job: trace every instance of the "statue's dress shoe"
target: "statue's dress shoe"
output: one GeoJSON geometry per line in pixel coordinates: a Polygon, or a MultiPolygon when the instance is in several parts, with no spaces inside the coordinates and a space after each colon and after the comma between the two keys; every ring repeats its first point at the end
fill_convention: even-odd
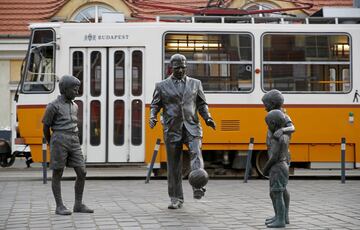
{"type": "Polygon", "coordinates": [[[55,213],[59,215],[71,215],[72,213],[71,211],[64,206],[58,206],[60,207],[56,207],[55,213]]]}
{"type": "Polygon", "coordinates": [[[202,189],[194,189],[193,191],[193,195],[194,199],[201,199],[205,194],[206,189],[204,188],[200,188],[202,189]]]}
{"type": "Polygon", "coordinates": [[[267,224],[267,227],[270,228],[284,228],[285,226],[285,221],[280,221],[277,219],[271,223],[267,224]]]}
{"type": "Polygon", "coordinates": [[[285,218],[285,222],[286,224],[290,224],[289,218],[288,211],[286,211],[285,218]]]}
{"type": "Polygon", "coordinates": [[[174,201],[176,202],[172,202],[168,205],[168,209],[180,209],[182,206],[183,205],[182,202],[178,201],[174,201]]]}
{"type": "MultiPolygon", "coordinates": [[[[276,216],[274,216],[274,217],[266,219],[265,222],[266,226],[267,225],[275,221],[276,220],[276,216]]],[[[285,224],[290,224],[289,219],[290,218],[286,216],[285,219],[285,224]]]]}
{"type": "Polygon", "coordinates": [[[94,213],[94,210],[89,208],[84,204],[80,204],[82,205],[78,205],[74,206],[73,211],[79,213],[94,213]]]}
{"type": "Polygon", "coordinates": [[[265,224],[267,225],[275,221],[276,220],[276,216],[270,218],[268,218],[265,220],[265,224]]]}

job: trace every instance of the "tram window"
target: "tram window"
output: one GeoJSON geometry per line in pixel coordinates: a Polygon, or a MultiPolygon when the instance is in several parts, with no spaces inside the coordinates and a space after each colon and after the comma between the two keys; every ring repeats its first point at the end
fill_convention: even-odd
{"type": "Polygon", "coordinates": [[[348,71],[342,71],[350,69],[350,39],[348,35],[342,34],[276,34],[265,34],[262,39],[263,55],[262,65],[263,73],[263,89],[267,91],[275,88],[285,92],[323,93],[345,93],[351,91],[351,77],[348,71]]]}
{"type": "Polygon", "coordinates": [[[238,92],[248,92],[252,90],[253,86],[253,48],[251,35],[247,34],[227,34],[205,33],[169,33],[165,35],[164,43],[165,51],[164,71],[165,75],[164,78],[171,74],[170,57],[176,53],[180,53],[186,56],[187,60],[187,75],[202,81],[203,87],[205,92],[227,92],[231,93],[238,92]]]}
{"type": "Polygon", "coordinates": [[[28,92],[32,93],[37,92],[37,93],[44,92],[52,92],[54,88],[55,78],[54,69],[53,50],[53,46],[45,46],[43,47],[35,48],[31,50],[29,61],[26,72],[22,88],[23,92],[28,92]]]}
{"type": "Polygon", "coordinates": [[[100,96],[101,92],[101,63],[101,52],[97,51],[93,51],[92,53],[91,51],[91,68],[90,77],[91,81],[90,92],[91,96],[100,96]]]}
{"type": "Polygon", "coordinates": [[[30,48],[28,52],[28,57],[25,70],[23,72],[23,80],[21,89],[23,93],[49,93],[53,91],[55,86],[55,66],[54,62],[55,50],[55,43],[53,43],[54,39],[54,32],[51,30],[34,30],[31,43],[30,48]]]}
{"type": "Polygon", "coordinates": [[[348,92],[351,90],[350,77],[350,73],[348,68],[344,68],[343,70],[342,68],[341,74],[342,72],[342,77],[344,81],[343,87],[343,91],[348,92]]]}
{"type": "Polygon", "coordinates": [[[124,144],[124,101],[120,100],[116,100],[114,103],[114,128],[113,132],[114,132],[113,140],[115,145],[120,146],[124,144]]]}
{"type": "Polygon", "coordinates": [[[331,83],[329,85],[330,92],[336,92],[336,69],[334,68],[330,68],[329,71],[329,79],[331,83]]]}
{"type": "Polygon", "coordinates": [[[143,63],[142,52],[140,51],[133,51],[132,54],[132,94],[135,96],[140,96],[142,93],[142,75],[143,63]]]}
{"type": "Polygon", "coordinates": [[[83,102],[79,100],[75,100],[74,102],[76,103],[78,107],[78,111],[77,115],[78,119],[78,126],[79,132],[78,132],[80,143],[81,145],[83,142],[83,102]]]}
{"type": "Polygon", "coordinates": [[[125,72],[125,55],[123,51],[116,51],[114,54],[114,95],[117,96],[123,96],[124,94],[125,80],[124,82],[125,72]]]}
{"type": "Polygon", "coordinates": [[[131,113],[132,117],[131,124],[131,141],[132,145],[141,145],[142,141],[142,101],[140,100],[133,100],[132,103],[132,109],[131,113]]]}
{"type": "Polygon", "coordinates": [[[83,94],[83,85],[84,67],[84,57],[83,52],[79,51],[75,51],[73,54],[72,65],[72,75],[79,79],[81,83],[78,96],[82,96],[83,94]]]}
{"type": "Polygon", "coordinates": [[[90,143],[92,146],[96,146],[100,145],[101,135],[101,106],[100,101],[96,100],[92,100],[90,104],[90,143]]]}
{"type": "Polygon", "coordinates": [[[48,43],[54,41],[54,32],[51,30],[35,30],[34,32],[32,44],[39,44],[48,43]]]}

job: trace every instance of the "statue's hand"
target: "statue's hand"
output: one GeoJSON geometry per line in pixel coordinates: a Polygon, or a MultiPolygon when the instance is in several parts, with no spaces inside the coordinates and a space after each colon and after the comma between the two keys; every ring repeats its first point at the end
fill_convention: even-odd
{"type": "Polygon", "coordinates": [[[215,130],[216,129],[216,125],[213,119],[211,118],[210,118],[206,120],[206,125],[214,129],[215,130]]]}
{"type": "Polygon", "coordinates": [[[264,176],[269,176],[269,170],[264,170],[263,172],[264,176]]]}
{"type": "Polygon", "coordinates": [[[270,168],[268,164],[266,162],[265,166],[264,166],[262,171],[264,176],[269,176],[270,170],[270,168]]]}
{"type": "Polygon", "coordinates": [[[149,121],[150,128],[154,128],[156,126],[157,120],[156,118],[150,118],[149,121]]]}
{"type": "Polygon", "coordinates": [[[281,141],[285,143],[289,143],[290,139],[288,135],[283,135],[278,139],[281,141]]]}
{"type": "Polygon", "coordinates": [[[283,136],[283,130],[282,129],[278,129],[277,132],[276,130],[274,134],[273,134],[275,138],[279,139],[282,134],[283,136]]]}

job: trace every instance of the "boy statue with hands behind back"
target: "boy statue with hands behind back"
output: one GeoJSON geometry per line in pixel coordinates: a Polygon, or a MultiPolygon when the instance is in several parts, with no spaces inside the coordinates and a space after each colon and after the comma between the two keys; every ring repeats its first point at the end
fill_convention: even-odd
{"type": "Polygon", "coordinates": [[[95,212],[82,203],[86,172],[84,158],[82,153],[78,134],[77,115],[78,107],[73,101],[78,94],[78,92],[81,82],[73,76],[65,75],[60,79],[59,86],[61,95],[60,95],[53,101],[48,104],[43,119],[43,133],[48,144],[50,144],[50,168],[53,169],[52,180],[52,189],[56,204],[56,209],[55,213],[61,215],[69,215],[73,213],[63,204],[61,193],[61,180],[65,166],[73,167],[77,175],[75,185],[75,202],[73,212],[90,213],[95,212]]]}

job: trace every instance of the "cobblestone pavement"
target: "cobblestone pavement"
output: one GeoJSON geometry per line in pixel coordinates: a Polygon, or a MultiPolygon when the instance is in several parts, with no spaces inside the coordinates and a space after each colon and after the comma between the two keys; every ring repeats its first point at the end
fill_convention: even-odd
{"type": "MultiPolygon", "coordinates": [[[[83,214],[75,213],[70,216],[54,215],[55,205],[51,190],[51,182],[44,185],[41,180],[29,181],[0,181],[0,229],[144,229],[266,229],[264,222],[265,218],[274,215],[268,193],[268,180],[251,180],[245,184],[240,180],[209,180],[206,196],[201,200],[193,200],[192,191],[187,181],[183,180],[185,199],[184,207],[179,210],[167,210],[168,201],[166,180],[153,180],[148,184],[144,184],[144,180],[88,180],[86,184],[84,201],[88,206],[95,209],[95,214],[83,214]]],[[[337,180],[290,180],[288,187],[291,195],[290,224],[285,227],[289,229],[360,229],[360,180],[348,180],[344,185],[337,180]]],[[[74,199],[74,181],[67,180],[62,182],[64,200],[68,207],[72,207],[74,199]]]]}

